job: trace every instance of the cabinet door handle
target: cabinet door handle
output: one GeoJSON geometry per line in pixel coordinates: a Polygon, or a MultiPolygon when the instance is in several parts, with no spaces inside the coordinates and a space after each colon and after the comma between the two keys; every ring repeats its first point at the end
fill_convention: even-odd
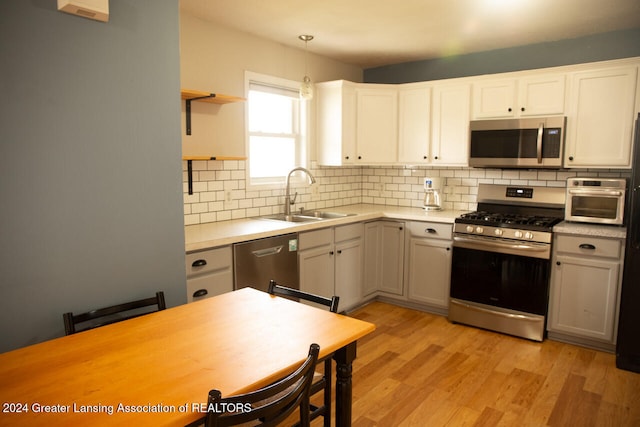
{"type": "Polygon", "coordinates": [[[337,253],[340,254],[342,253],[342,250],[338,250],[337,253]]]}
{"type": "Polygon", "coordinates": [[[591,250],[595,250],[597,248],[594,245],[585,243],[584,244],[580,244],[579,247],[581,249],[591,250]]]}
{"type": "Polygon", "coordinates": [[[556,265],[560,266],[561,264],[561,262],[560,261],[556,261],[556,265]]]}
{"type": "Polygon", "coordinates": [[[198,259],[192,263],[192,267],[199,267],[207,265],[207,264],[206,260],[202,259],[198,259]]]}
{"type": "Polygon", "coordinates": [[[205,289],[201,289],[196,291],[193,293],[193,298],[202,297],[208,294],[208,291],[205,289]]]}
{"type": "Polygon", "coordinates": [[[431,234],[435,234],[438,232],[433,228],[428,228],[424,230],[426,231],[424,232],[431,234]]]}
{"type": "Polygon", "coordinates": [[[330,251],[329,254],[330,255],[334,255],[334,251],[330,251]]]}
{"type": "Polygon", "coordinates": [[[403,230],[403,227],[399,227],[399,230],[403,230]]]}

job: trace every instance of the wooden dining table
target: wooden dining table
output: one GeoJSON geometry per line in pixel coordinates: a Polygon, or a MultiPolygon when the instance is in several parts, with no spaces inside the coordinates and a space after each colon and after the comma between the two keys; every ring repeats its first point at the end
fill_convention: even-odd
{"type": "Polygon", "coordinates": [[[348,426],[351,421],[351,365],[356,356],[356,341],[376,329],[373,324],[310,306],[250,288],[243,289],[91,330],[59,338],[0,354],[0,425],[95,426],[183,426],[204,417],[209,389],[218,389],[226,396],[252,391],[266,385],[294,370],[307,356],[311,343],[320,344],[320,358],[333,357],[336,361],[336,426],[348,426]]]}

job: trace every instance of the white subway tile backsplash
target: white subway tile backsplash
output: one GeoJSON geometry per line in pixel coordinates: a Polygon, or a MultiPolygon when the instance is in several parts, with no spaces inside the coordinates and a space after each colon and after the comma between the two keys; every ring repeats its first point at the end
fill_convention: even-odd
{"type": "MultiPolygon", "coordinates": [[[[511,185],[565,187],[567,178],[577,176],[608,177],[629,177],[629,170],[577,170],[563,171],[541,170],[509,170],[456,167],[435,168],[424,166],[394,167],[374,166],[350,167],[320,167],[313,161],[311,170],[317,181],[317,195],[308,184],[292,184],[292,191],[299,193],[292,210],[305,209],[324,209],[359,203],[368,203],[395,206],[422,207],[424,194],[423,183],[424,177],[440,177],[442,182],[441,195],[444,209],[475,210],[478,185],[482,183],[511,185]]],[[[284,185],[269,189],[246,189],[246,161],[219,161],[192,161],[194,195],[188,195],[187,174],[187,163],[183,162],[184,219],[186,225],[262,216],[283,212],[284,194],[284,185]]]]}

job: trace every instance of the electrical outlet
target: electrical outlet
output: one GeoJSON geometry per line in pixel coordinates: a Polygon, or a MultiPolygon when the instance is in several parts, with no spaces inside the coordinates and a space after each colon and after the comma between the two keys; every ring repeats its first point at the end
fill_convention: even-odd
{"type": "Polygon", "coordinates": [[[315,183],[311,185],[311,189],[313,197],[314,196],[318,196],[320,193],[319,188],[319,184],[315,183]]]}
{"type": "Polygon", "coordinates": [[[231,202],[232,200],[232,192],[230,191],[226,191],[225,194],[225,201],[227,202],[231,202]]]}

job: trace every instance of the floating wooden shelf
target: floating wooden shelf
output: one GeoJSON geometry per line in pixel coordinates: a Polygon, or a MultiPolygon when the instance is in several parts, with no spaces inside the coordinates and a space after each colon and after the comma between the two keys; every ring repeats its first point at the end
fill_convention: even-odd
{"type": "Polygon", "coordinates": [[[182,159],[183,160],[189,161],[194,160],[207,160],[205,161],[212,160],[246,160],[246,157],[234,156],[183,156],[182,159]]]}
{"type": "Polygon", "coordinates": [[[196,100],[200,102],[204,102],[218,104],[224,104],[238,102],[243,102],[247,100],[241,97],[237,97],[228,95],[218,94],[201,91],[185,89],[181,89],[181,99],[186,100],[192,101],[196,100]]]}
{"type": "Polygon", "coordinates": [[[186,134],[191,136],[191,102],[194,101],[218,104],[224,104],[247,101],[245,98],[219,94],[187,89],[181,89],[181,99],[185,100],[186,108],[185,107],[186,119],[186,134]]]}

